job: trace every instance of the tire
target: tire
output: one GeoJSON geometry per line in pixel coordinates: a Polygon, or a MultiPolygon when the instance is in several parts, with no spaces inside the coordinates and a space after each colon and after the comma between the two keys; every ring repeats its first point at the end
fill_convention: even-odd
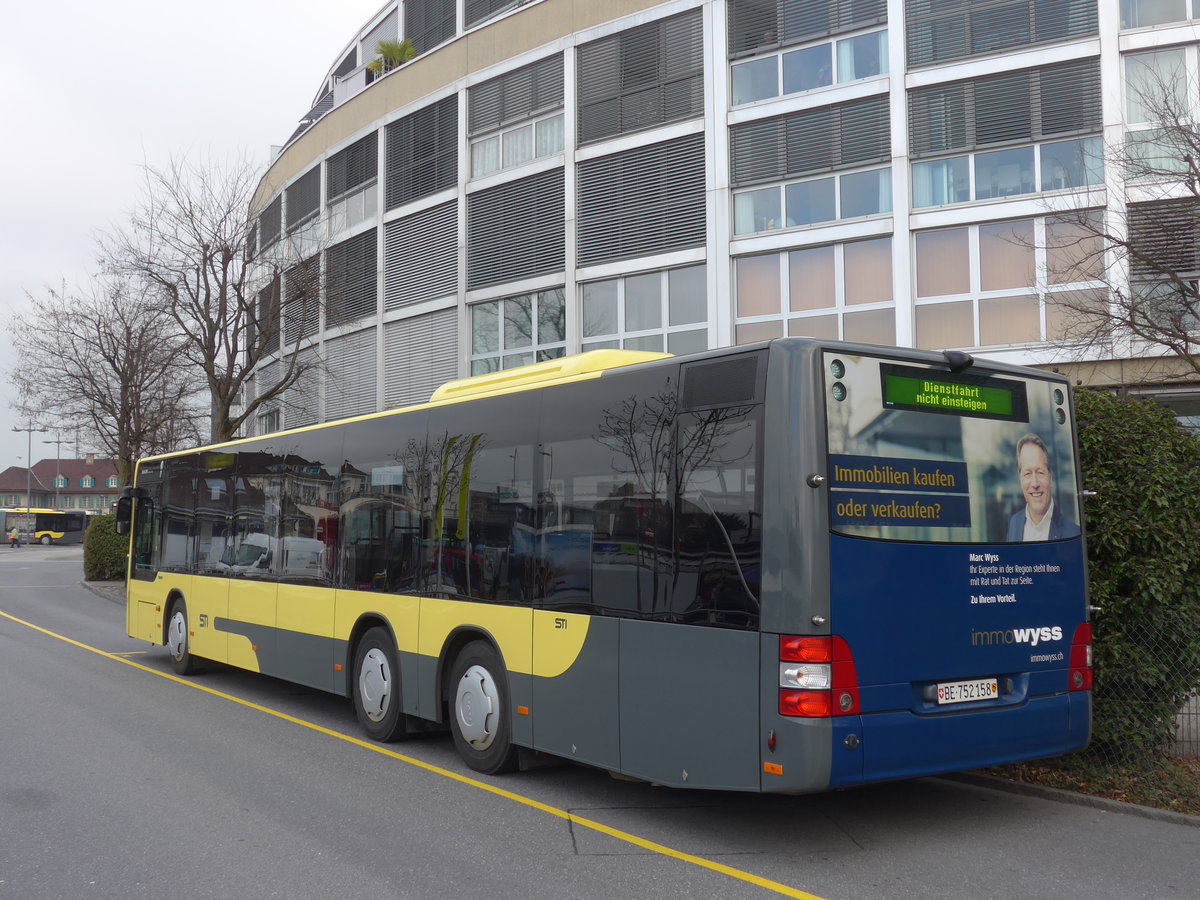
{"type": "Polygon", "coordinates": [[[189,650],[189,629],[186,606],[183,598],[177,598],[172,605],[168,618],[165,642],[171,657],[174,670],[179,675],[190,675],[199,671],[199,663],[189,650]]]}
{"type": "Polygon", "coordinates": [[[511,743],[511,719],[509,694],[504,666],[492,645],[484,641],[474,641],[464,647],[457,657],[452,668],[447,693],[451,708],[449,718],[456,749],[470,768],[483,774],[498,774],[515,770],[518,762],[517,748],[511,743]]]}
{"type": "Polygon", "coordinates": [[[43,535],[40,539],[40,543],[43,545],[48,545],[52,543],[52,541],[49,535],[43,535]]]}
{"type": "Polygon", "coordinates": [[[404,739],[409,736],[406,717],[401,711],[401,696],[399,672],[395,647],[390,634],[383,627],[372,627],[360,639],[355,651],[352,687],[352,699],[356,715],[364,731],[371,739],[386,743],[404,739]]]}

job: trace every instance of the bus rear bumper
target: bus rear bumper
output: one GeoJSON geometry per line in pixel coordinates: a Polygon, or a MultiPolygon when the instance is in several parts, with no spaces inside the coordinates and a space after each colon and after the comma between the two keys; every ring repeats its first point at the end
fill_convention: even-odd
{"type": "Polygon", "coordinates": [[[1090,735],[1090,694],[1082,691],[1032,698],[1020,706],[918,716],[909,710],[861,715],[861,767],[838,765],[839,747],[834,745],[830,787],[835,787],[937,774],[1057,755],[1085,747],[1090,735]]]}

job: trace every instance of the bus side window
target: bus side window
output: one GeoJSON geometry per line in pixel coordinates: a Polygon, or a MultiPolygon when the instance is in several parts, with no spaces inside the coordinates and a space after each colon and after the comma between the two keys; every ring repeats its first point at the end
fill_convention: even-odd
{"type": "Polygon", "coordinates": [[[676,407],[672,368],[666,366],[632,374],[622,373],[559,391],[551,387],[544,391],[542,437],[539,453],[543,474],[539,492],[538,569],[545,607],[635,618],[662,619],[668,608],[671,589],[672,503],[669,480],[672,467],[671,438],[676,407]]]}
{"type": "Polygon", "coordinates": [[[324,542],[337,569],[330,575],[335,584],[355,590],[397,593],[418,593],[423,589],[419,563],[422,544],[420,511],[427,495],[431,462],[426,454],[425,413],[411,413],[395,419],[362,421],[344,429],[344,443],[336,454],[328,447],[322,455],[329,472],[337,474],[337,481],[330,488],[330,499],[337,504],[337,514],[318,523],[318,537],[324,542]]]}
{"type": "Polygon", "coordinates": [[[498,603],[528,603],[533,595],[531,545],[533,482],[537,455],[533,440],[537,422],[535,401],[528,396],[496,397],[484,403],[470,403],[430,411],[428,434],[429,500],[424,509],[427,540],[423,559],[428,591],[498,603]]]}
{"type": "Polygon", "coordinates": [[[169,460],[166,466],[166,504],[162,511],[165,517],[164,535],[159,566],[165,570],[180,572],[192,572],[194,568],[196,503],[197,455],[190,454],[169,460]]]}
{"type": "Polygon", "coordinates": [[[755,629],[759,614],[761,500],[758,491],[757,465],[759,424],[758,407],[746,405],[681,414],[678,437],[678,502],[676,531],[679,577],[673,602],[673,614],[679,622],[755,629]]]}

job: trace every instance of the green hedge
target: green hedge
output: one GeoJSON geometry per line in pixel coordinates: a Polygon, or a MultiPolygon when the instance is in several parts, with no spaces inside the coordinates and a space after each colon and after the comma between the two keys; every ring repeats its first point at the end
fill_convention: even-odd
{"type": "Polygon", "coordinates": [[[115,518],[111,515],[89,516],[87,532],[84,541],[84,579],[89,581],[125,580],[127,560],[130,544],[129,537],[117,535],[114,529],[115,518]]]}
{"type": "Polygon", "coordinates": [[[1085,503],[1091,603],[1102,609],[1092,619],[1095,667],[1093,752],[1114,760],[1128,760],[1170,744],[1175,734],[1175,716],[1200,682],[1200,442],[1154,402],[1122,400],[1107,392],[1077,390],[1075,395],[1084,486],[1098,495],[1085,503]]]}

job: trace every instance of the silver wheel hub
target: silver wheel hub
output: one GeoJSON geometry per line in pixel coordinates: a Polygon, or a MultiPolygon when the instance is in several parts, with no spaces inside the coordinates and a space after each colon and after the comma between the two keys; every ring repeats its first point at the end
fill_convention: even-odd
{"type": "Polygon", "coordinates": [[[168,627],[167,642],[170,653],[175,659],[181,659],[187,650],[187,624],[185,614],[177,609],[172,615],[168,627]]]}
{"type": "Polygon", "coordinates": [[[386,654],[378,648],[373,648],[365,654],[359,673],[358,683],[360,702],[367,717],[374,722],[380,722],[386,715],[390,707],[392,692],[392,679],[388,660],[386,654]]]}
{"type": "Polygon", "coordinates": [[[455,714],[462,737],[475,749],[481,751],[488,749],[495,739],[499,726],[500,704],[499,692],[495,681],[486,669],[478,665],[473,665],[465,671],[457,686],[455,705],[455,714]]]}

